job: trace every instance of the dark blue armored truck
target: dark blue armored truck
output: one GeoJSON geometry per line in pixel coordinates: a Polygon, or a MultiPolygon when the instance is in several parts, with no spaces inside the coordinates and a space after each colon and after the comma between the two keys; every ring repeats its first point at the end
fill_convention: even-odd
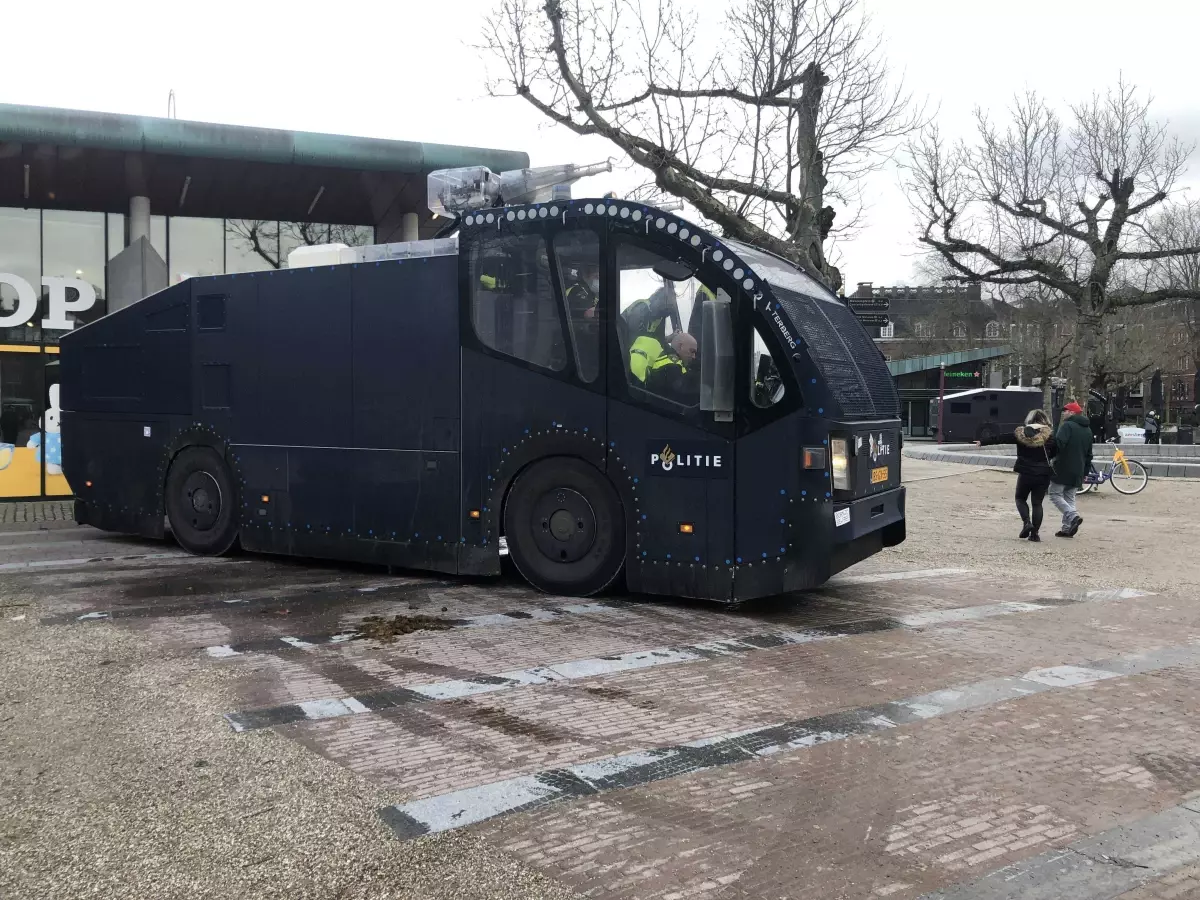
{"type": "MultiPolygon", "coordinates": [[[[505,546],[519,573],[540,590],[567,595],[596,594],[623,575],[629,591],[732,602],[806,588],[906,537],[897,396],[885,362],[850,310],[823,286],[783,259],[714,235],[666,211],[618,199],[572,200],[559,182],[552,191],[506,188],[514,174],[456,170],[431,176],[431,206],[450,215],[458,229],[447,238],[362,248],[312,248],[278,271],[190,279],[65,335],[61,344],[62,445],[78,521],[106,530],[158,538],[168,529],[188,552],[220,555],[238,543],[249,551],[367,562],[464,575],[498,574],[505,546]]],[[[526,186],[537,170],[523,170],[516,181],[526,186]]]]}

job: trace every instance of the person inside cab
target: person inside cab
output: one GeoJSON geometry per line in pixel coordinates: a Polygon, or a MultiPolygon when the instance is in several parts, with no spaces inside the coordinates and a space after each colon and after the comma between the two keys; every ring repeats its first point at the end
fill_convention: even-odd
{"type": "Polygon", "coordinates": [[[576,318],[596,319],[599,300],[600,270],[598,264],[588,263],[576,270],[572,282],[566,290],[567,305],[571,315],[576,318]]]}
{"type": "Polygon", "coordinates": [[[660,342],[664,339],[666,323],[674,307],[673,300],[666,286],[657,288],[648,298],[635,301],[621,313],[627,334],[632,338],[643,336],[649,336],[660,342]]]}
{"type": "Polygon", "coordinates": [[[664,343],[652,335],[643,334],[634,341],[630,353],[630,368],[633,378],[651,392],[686,405],[694,405],[698,402],[699,388],[696,339],[688,332],[676,332],[664,343]]]}
{"type": "Polygon", "coordinates": [[[696,361],[698,344],[694,336],[687,332],[677,332],[668,339],[667,349],[648,372],[646,381],[648,390],[685,405],[697,405],[699,397],[699,368],[696,361]]]}

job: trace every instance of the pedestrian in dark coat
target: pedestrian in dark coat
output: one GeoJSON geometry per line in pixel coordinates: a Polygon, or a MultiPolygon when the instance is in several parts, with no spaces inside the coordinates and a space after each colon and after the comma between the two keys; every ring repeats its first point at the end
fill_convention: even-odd
{"type": "Polygon", "coordinates": [[[978,444],[1015,444],[1018,452],[1013,471],[1018,474],[1015,493],[1015,502],[1023,524],[1019,537],[1035,542],[1040,541],[1039,531],[1043,518],[1043,502],[1050,484],[1053,470],[1051,461],[1058,452],[1051,424],[1043,409],[1033,409],[1026,415],[1024,424],[1016,428],[1013,433],[990,438],[975,443],[978,444]]]}
{"type": "Polygon", "coordinates": [[[1144,440],[1146,444],[1159,444],[1160,426],[1157,415],[1152,409],[1146,413],[1144,420],[1144,440]]]}
{"type": "Polygon", "coordinates": [[[1055,437],[1057,450],[1049,493],[1050,499],[1062,514],[1062,526],[1055,536],[1074,537],[1083,521],[1076,511],[1075,496],[1092,464],[1092,434],[1089,420],[1082,412],[1080,405],[1072,400],[1063,409],[1064,414],[1055,437]]]}

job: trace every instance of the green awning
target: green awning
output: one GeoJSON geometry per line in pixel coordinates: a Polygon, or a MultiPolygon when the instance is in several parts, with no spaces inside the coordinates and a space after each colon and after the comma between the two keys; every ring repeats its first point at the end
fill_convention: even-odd
{"type": "Polygon", "coordinates": [[[894,377],[938,368],[943,365],[947,367],[998,358],[1011,355],[1013,348],[1006,346],[982,348],[896,360],[889,360],[887,364],[890,372],[894,377]]]}

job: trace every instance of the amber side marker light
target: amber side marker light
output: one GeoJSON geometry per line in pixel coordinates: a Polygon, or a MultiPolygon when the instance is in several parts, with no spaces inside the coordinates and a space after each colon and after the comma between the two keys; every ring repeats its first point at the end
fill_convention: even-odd
{"type": "Polygon", "coordinates": [[[89,488],[92,487],[93,483],[92,481],[88,480],[89,481],[85,481],[85,486],[89,488]]]}
{"type": "Polygon", "coordinates": [[[481,511],[477,509],[473,509],[468,512],[470,518],[477,520],[481,518],[481,511]]]}
{"type": "Polygon", "coordinates": [[[261,502],[264,503],[268,503],[269,501],[269,495],[265,494],[261,496],[261,502]]]}
{"type": "Polygon", "coordinates": [[[803,448],[803,468],[808,469],[824,469],[826,460],[825,448],[803,448]]]}
{"type": "Polygon", "coordinates": [[[693,534],[695,529],[693,523],[681,523],[679,526],[679,532],[685,534],[693,534]]]}

